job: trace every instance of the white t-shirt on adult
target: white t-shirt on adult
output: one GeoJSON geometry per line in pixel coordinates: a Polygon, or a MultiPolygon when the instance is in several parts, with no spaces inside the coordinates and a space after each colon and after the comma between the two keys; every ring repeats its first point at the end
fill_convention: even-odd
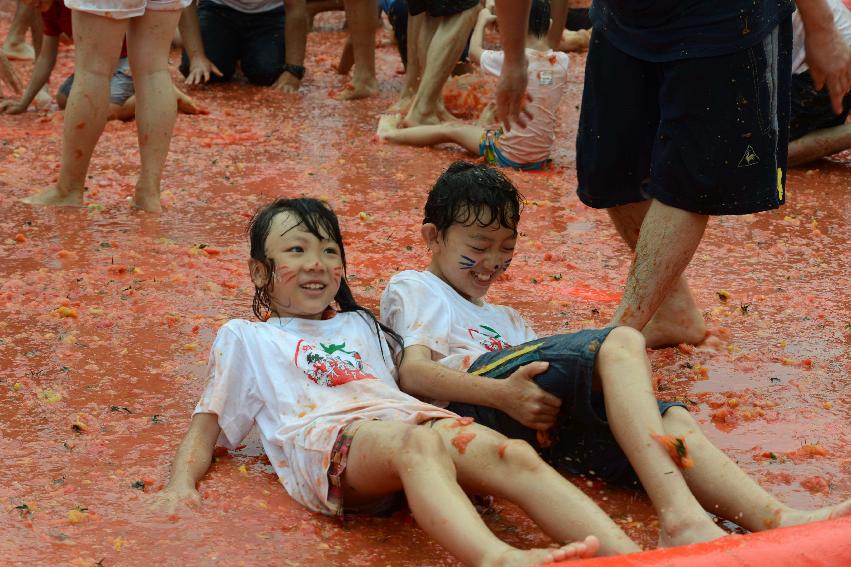
{"type": "Polygon", "coordinates": [[[240,12],[252,14],[270,11],[284,6],[283,0],[212,0],[214,3],[226,6],[240,12]]]}
{"type": "Polygon", "coordinates": [[[426,404],[398,390],[391,352],[383,334],[378,337],[374,324],[358,312],[346,312],[327,320],[271,319],[265,323],[231,320],[220,329],[212,347],[208,367],[208,383],[194,413],[216,413],[222,431],[217,444],[232,449],[238,445],[256,422],[264,449],[281,482],[292,498],[314,511],[329,514],[338,512],[327,500],[330,455],[339,432],[344,426],[359,420],[383,420],[415,424],[432,418],[455,417],[452,413],[426,404]]]}
{"type": "MultiPolygon", "coordinates": [[[[808,70],[808,65],[806,64],[805,41],[805,30],[798,10],[796,10],[792,16],[793,32],[792,74],[799,74],[808,70]]],[[[850,46],[851,44],[851,14],[849,10],[841,0],[826,0],[827,3],[832,13],[834,23],[840,34],[850,46]]]]}
{"type": "MultiPolygon", "coordinates": [[[[407,270],[394,275],[381,296],[380,307],[382,321],[402,337],[405,347],[420,345],[430,348],[434,360],[450,368],[466,371],[479,356],[488,352],[504,349],[536,339],[536,335],[517,311],[507,306],[495,305],[483,302],[480,306],[464,298],[447,283],[428,271],[407,270]]],[[[433,402],[444,407],[448,402],[433,402]]]]}
{"type": "MultiPolygon", "coordinates": [[[[549,159],[555,140],[555,133],[559,104],[567,86],[568,54],[558,51],[540,51],[527,48],[525,51],[528,62],[528,75],[527,92],[533,98],[528,107],[533,116],[525,128],[516,126],[501,136],[498,148],[506,158],[518,163],[534,163],[549,159]]],[[[504,52],[500,51],[484,50],[481,56],[480,66],[482,70],[496,76],[500,75],[504,62],[504,52]]]]}

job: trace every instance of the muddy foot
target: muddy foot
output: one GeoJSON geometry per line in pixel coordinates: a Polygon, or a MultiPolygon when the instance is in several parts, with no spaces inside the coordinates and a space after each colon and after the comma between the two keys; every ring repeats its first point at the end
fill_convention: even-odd
{"type": "Polygon", "coordinates": [[[56,185],[21,199],[21,202],[32,205],[73,206],[83,206],[83,190],[61,193],[56,185]]]}
{"type": "Polygon", "coordinates": [[[35,59],[35,51],[33,47],[22,41],[21,42],[11,43],[3,46],[2,51],[10,60],[24,60],[29,61],[35,59]]]}
{"type": "MultiPolygon", "coordinates": [[[[847,500],[836,505],[809,511],[790,509],[781,514],[778,522],[779,526],[786,526],[799,525],[819,521],[851,516],[851,500],[847,500]]],[[[776,527],[776,525],[767,526],[765,527],[776,527]]]]}
{"type": "Polygon", "coordinates": [[[728,535],[727,533],[717,526],[707,517],[691,522],[682,522],[661,527],[659,539],[658,547],[673,547],[715,540],[728,535]]]}
{"type": "Polygon", "coordinates": [[[158,191],[155,193],[147,191],[140,191],[138,188],[132,202],[133,209],[154,213],[162,213],[162,208],[158,191]]]}
{"type": "Polygon", "coordinates": [[[485,558],[480,565],[490,567],[524,567],[548,564],[554,562],[590,558],[599,550],[599,542],[595,536],[589,536],[582,542],[577,542],[569,544],[557,549],[540,549],[522,550],[510,548],[496,553],[492,556],[485,558]]]}
{"type": "Polygon", "coordinates": [[[401,116],[398,114],[385,114],[380,117],[376,134],[382,140],[386,139],[393,131],[397,129],[401,116]]]}
{"type": "Polygon", "coordinates": [[[376,79],[372,77],[372,79],[365,81],[354,79],[341,90],[337,96],[337,100],[355,100],[374,96],[378,91],[378,84],[376,79]]]}

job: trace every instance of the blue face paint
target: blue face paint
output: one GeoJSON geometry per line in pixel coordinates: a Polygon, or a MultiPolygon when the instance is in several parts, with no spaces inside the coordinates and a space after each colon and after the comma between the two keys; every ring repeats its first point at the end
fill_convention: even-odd
{"type": "Polygon", "coordinates": [[[501,267],[502,272],[503,271],[507,271],[507,270],[510,265],[512,261],[512,258],[510,258],[504,262],[501,267]]]}
{"type": "Polygon", "coordinates": [[[467,270],[472,268],[476,263],[473,259],[463,255],[461,255],[461,260],[458,262],[462,270],[467,270]]]}

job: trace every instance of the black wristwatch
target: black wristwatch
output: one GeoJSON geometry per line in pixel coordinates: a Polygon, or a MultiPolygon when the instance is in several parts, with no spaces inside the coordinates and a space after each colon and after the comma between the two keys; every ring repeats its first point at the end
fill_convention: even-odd
{"type": "Polygon", "coordinates": [[[285,63],[283,67],[283,72],[287,72],[289,73],[298,79],[302,80],[305,74],[305,67],[303,66],[285,63]]]}

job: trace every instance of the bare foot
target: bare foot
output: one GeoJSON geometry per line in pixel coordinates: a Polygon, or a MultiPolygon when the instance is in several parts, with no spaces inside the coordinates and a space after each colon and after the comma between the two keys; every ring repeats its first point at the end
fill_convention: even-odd
{"type": "Polygon", "coordinates": [[[401,116],[398,114],[385,114],[380,117],[376,133],[380,140],[386,139],[393,131],[397,129],[401,116]]]}
{"type": "Polygon", "coordinates": [[[174,89],[177,100],[177,104],[178,112],[190,115],[195,115],[199,114],[204,115],[208,115],[209,111],[204,107],[198,103],[192,98],[175,86],[174,89]]]}
{"type": "Polygon", "coordinates": [[[337,96],[337,100],[355,100],[374,96],[378,91],[378,85],[377,81],[374,77],[364,80],[353,77],[352,81],[341,90],[337,96]]]}
{"type": "MultiPolygon", "coordinates": [[[[851,516],[851,499],[841,503],[831,506],[815,510],[808,511],[792,509],[788,509],[780,514],[779,526],[786,526],[799,525],[819,521],[851,516]]],[[[767,526],[765,527],[777,527],[777,525],[767,526]]]]}
{"type": "Polygon", "coordinates": [[[48,108],[52,102],[52,98],[47,89],[46,84],[36,95],[33,101],[33,105],[35,109],[40,110],[48,108]]]}
{"type": "Polygon", "coordinates": [[[133,208],[146,212],[157,213],[162,213],[162,208],[160,200],[159,190],[153,191],[145,190],[137,187],[132,203],[133,208]]]}
{"type": "Polygon", "coordinates": [[[713,523],[707,515],[702,517],[691,521],[687,520],[683,521],[668,522],[661,526],[658,547],[672,547],[710,541],[729,535],[713,523]]]}
{"type": "Polygon", "coordinates": [[[484,558],[481,564],[484,567],[528,567],[547,564],[558,561],[565,561],[575,559],[585,559],[593,556],[599,550],[599,542],[595,536],[587,536],[583,542],[577,542],[569,544],[557,549],[540,549],[522,550],[511,548],[500,551],[489,557],[484,558]]]}
{"type": "Polygon", "coordinates": [[[412,96],[401,96],[398,101],[397,101],[385,110],[385,113],[394,114],[406,114],[409,110],[412,103],[412,96]]]}
{"type": "Polygon", "coordinates": [[[425,114],[416,111],[412,108],[405,117],[405,118],[398,123],[398,128],[405,128],[423,125],[435,125],[443,123],[436,111],[425,114]]]}
{"type": "Polygon", "coordinates": [[[437,106],[436,113],[439,120],[444,123],[447,122],[452,122],[456,121],[456,117],[449,112],[446,108],[443,101],[440,100],[437,106]]]}
{"type": "Polygon", "coordinates": [[[52,186],[22,199],[21,202],[32,205],[75,206],[83,206],[83,190],[65,192],[61,192],[57,186],[52,186]]]}
{"type": "Polygon", "coordinates": [[[705,339],[707,331],[702,314],[695,304],[686,283],[674,288],[642,331],[645,337],[647,346],[651,348],[662,348],[683,343],[695,345],[699,343],[705,339]]]}
{"type": "Polygon", "coordinates": [[[33,47],[24,41],[14,42],[15,43],[4,44],[2,50],[5,55],[11,60],[24,60],[29,61],[35,59],[35,51],[33,47]]]}

